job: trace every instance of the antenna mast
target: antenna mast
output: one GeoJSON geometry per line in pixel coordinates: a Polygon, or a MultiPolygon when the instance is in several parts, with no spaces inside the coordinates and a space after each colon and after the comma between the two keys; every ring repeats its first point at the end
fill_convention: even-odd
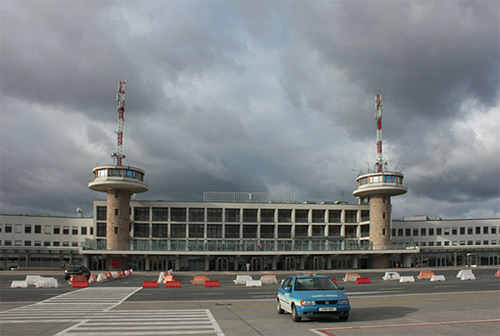
{"type": "Polygon", "coordinates": [[[383,172],[384,160],[382,154],[382,107],[383,109],[381,94],[377,94],[376,96],[375,107],[375,116],[377,127],[377,155],[376,168],[377,172],[383,172]]]}
{"type": "Polygon", "coordinates": [[[117,108],[119,117],[118,121],[117,142],[118,146],[117,151],[111,155],[114,160],[116,157],[116,165],[122,166],[122,159],[126,157],[126,156],[122,154],[123,134],[123,126],[125,106],[125,80],[119,81],[118,93],[116,96],[117,108]]]}

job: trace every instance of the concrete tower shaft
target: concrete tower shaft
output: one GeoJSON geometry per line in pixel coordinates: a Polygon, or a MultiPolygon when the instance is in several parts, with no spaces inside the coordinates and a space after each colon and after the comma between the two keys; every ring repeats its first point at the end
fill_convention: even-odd
{"type": "Polygon", "coordinates": [[[107,242],[106,244],[107,250],[129,250],[130,230],[130,202],[131,192],[124,190],[109,190],[107,193],[107,214],[106,221],[107,219],[106,234],[107,242]]]}

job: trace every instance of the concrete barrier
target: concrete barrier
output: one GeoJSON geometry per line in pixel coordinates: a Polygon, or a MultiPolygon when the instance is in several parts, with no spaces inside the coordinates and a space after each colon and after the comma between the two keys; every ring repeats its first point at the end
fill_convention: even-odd
{"type": "Polygon", "coordinates": [[[75,279],[72,283],[72,288],[87,288],[89,285],[87,280],[81,280],[75,281],[75,279]]]}
{"type": "Polygon", "coordinates": [[[385,272],[384,276],[381,278],[385,281],[398,280],[400,280],[400,274],[397,272],[385,272]]]}
{"type": "Polygon", "coordinates": [[[419,279],[431,279],[434,274],[434,272],[430,271],[421,271],[419,275],[416,277],[419,279]]]}
{"type": "Polygon", "coordinates": [[[345,277],[343,279],[344,282],[355,282],[357,278],[361,277],[359,273],[346,273],[345,277]]]}
{"type": "Polygon", "coordinates": [[[476,278],[472,271],[473,270],[462,270],[457,274],[457,278],[460,278],[460,280],[475,280],[476,278]]]}
{"type": "Polygon", "coordinates": [[[355,283],[358,284],[369,284],[371,283],[370,278],[366,277],[360,277],[356,279],[355,283]]]}
{"type": "Polygon", "coordinates": [[[40,278],[36,285],[36,288],[59,288],[57,280],[54,278],[46,278],[40,277],[40,278]]]}
{"type": "Polygon", "coordinates": [[[13,288],[28,288],[28,284],[27,281],[23,280],[13,280],[10,287],[13,288]]]}
{"type": "Polygon", "coordinates": [[[25,280],[28,285],[36,285],[36,284],[39,280],[41,276],[27,275],[25,280]]]}
{"type": "Polygon", "coordinates": [[[143,286],[141,287],[146,288],[158,288],[158,282],[154,281],[143,281],[143,286]]]}
{"type": "Polygon", "coordinates": [[[445,281],[445,279],[444,275],[433,275],[430,280],[431,281],[445,281]]]}
{"type": "Polygon", "coordinates": [[[205,282],[210,280],[208,276],[194,276],[193,280],[189,281],[194,285],[204,285],[205,282]]]}
{"type": "Polygon", "coordinates": [[[241,284],[246,285],[247,281],[251,281],[253,280],[251,276],[249,275],[237,275],[236,279],[232,281],[236,284],[241,284]]]}
{"type": "Polygon", "coordinates": [[[500,277],[500,270],[499,268],[495,274],[495,277],[500,277]]]}
{"type": "Polygon", "coordinates": [[[261,283],[264,284],[277,284],[278,282],[276,276],[277,275],[262,275],[260,279],[261,283]]]}
{"type": "Polygon", "coordinates": [[[165,287],[169,288],[172,287],[176,287],[180,288],[181,286],[181,285],[180,281],[168,281],[165,283],[165,287]]]}
{"type": "Polygon", "coordinates": [[[220,284],[218,280],[206,280],[204,283],[204,287],[220,287],[220,284]]]}
{"type": "Polygon", "coordinates": [[[414,276],[401,276],[400,279],[400,283],[408,283],[415,282],[414,276]]]}
{"type": "Polygon", "coordinates": [[[262,285],[262,284],[261,280],[250,280],[246,282],[246,287],[261,287],[262,285]]]}

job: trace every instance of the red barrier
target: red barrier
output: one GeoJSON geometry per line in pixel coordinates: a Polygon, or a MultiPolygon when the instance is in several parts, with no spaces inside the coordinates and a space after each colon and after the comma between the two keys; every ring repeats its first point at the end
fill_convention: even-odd
{"type": "Polygon", "coordinates": [[[143,281],[143,288],[158,288],[158,283],[155,281],[143,281]]]}
{"type": "Polygon", "coordinates": [[[361,277],[356,279],[356,284],[369,284],[371,283],[370,278],[361,278],[361,277]]]}
{"type": "Polygon", "coordinates": [[[180,281],[169,281],[165,282],[165,287],[181,287],[181,285],[180,281]]]}
{"type": "Polygon", "coordinates": [[[89,286],[88,283],[88,282],[84,276],[85,280],[73,280],[72,284],[72,288],[85,288],[89,286]]]}
{"type": "Polygon", "coordinates": [[[332,281],[336,282],[334,283],[337,284],[337,282],[336,278],[332,278],[332,281]]]}
{"type": "Polygon", "coordinates": [[[210,280],[209,281],[205,281],[204,286],[205,287],[220,287],[219,281],[215,280],[216,281],[210,280]]]}

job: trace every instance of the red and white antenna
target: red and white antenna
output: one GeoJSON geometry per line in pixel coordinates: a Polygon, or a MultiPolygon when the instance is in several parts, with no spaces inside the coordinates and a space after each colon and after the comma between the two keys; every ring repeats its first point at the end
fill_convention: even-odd
{"type": "Polygon", "coordinates": [[[381,94],[377,94],[376,96],[375,107],[375,117],[377,125],[377,155],[376,168],[377,172],[383,172],[384,160],[382,154],[382,107],[383,109],[381,94]]]}
{"type": "Polygon", "coordinates": [[[123,136],[123,126],[125,106],[125,80],[119,81],[118,93],[116,97],[118,114],[119,114],[118,124],[117,139],[118,146],[117,148],[117,152],[113,153],[111,157],[116,158],[116,165],[122,166],[122,159],[126,157],[126,156],[122,154],[123,136]]]}

